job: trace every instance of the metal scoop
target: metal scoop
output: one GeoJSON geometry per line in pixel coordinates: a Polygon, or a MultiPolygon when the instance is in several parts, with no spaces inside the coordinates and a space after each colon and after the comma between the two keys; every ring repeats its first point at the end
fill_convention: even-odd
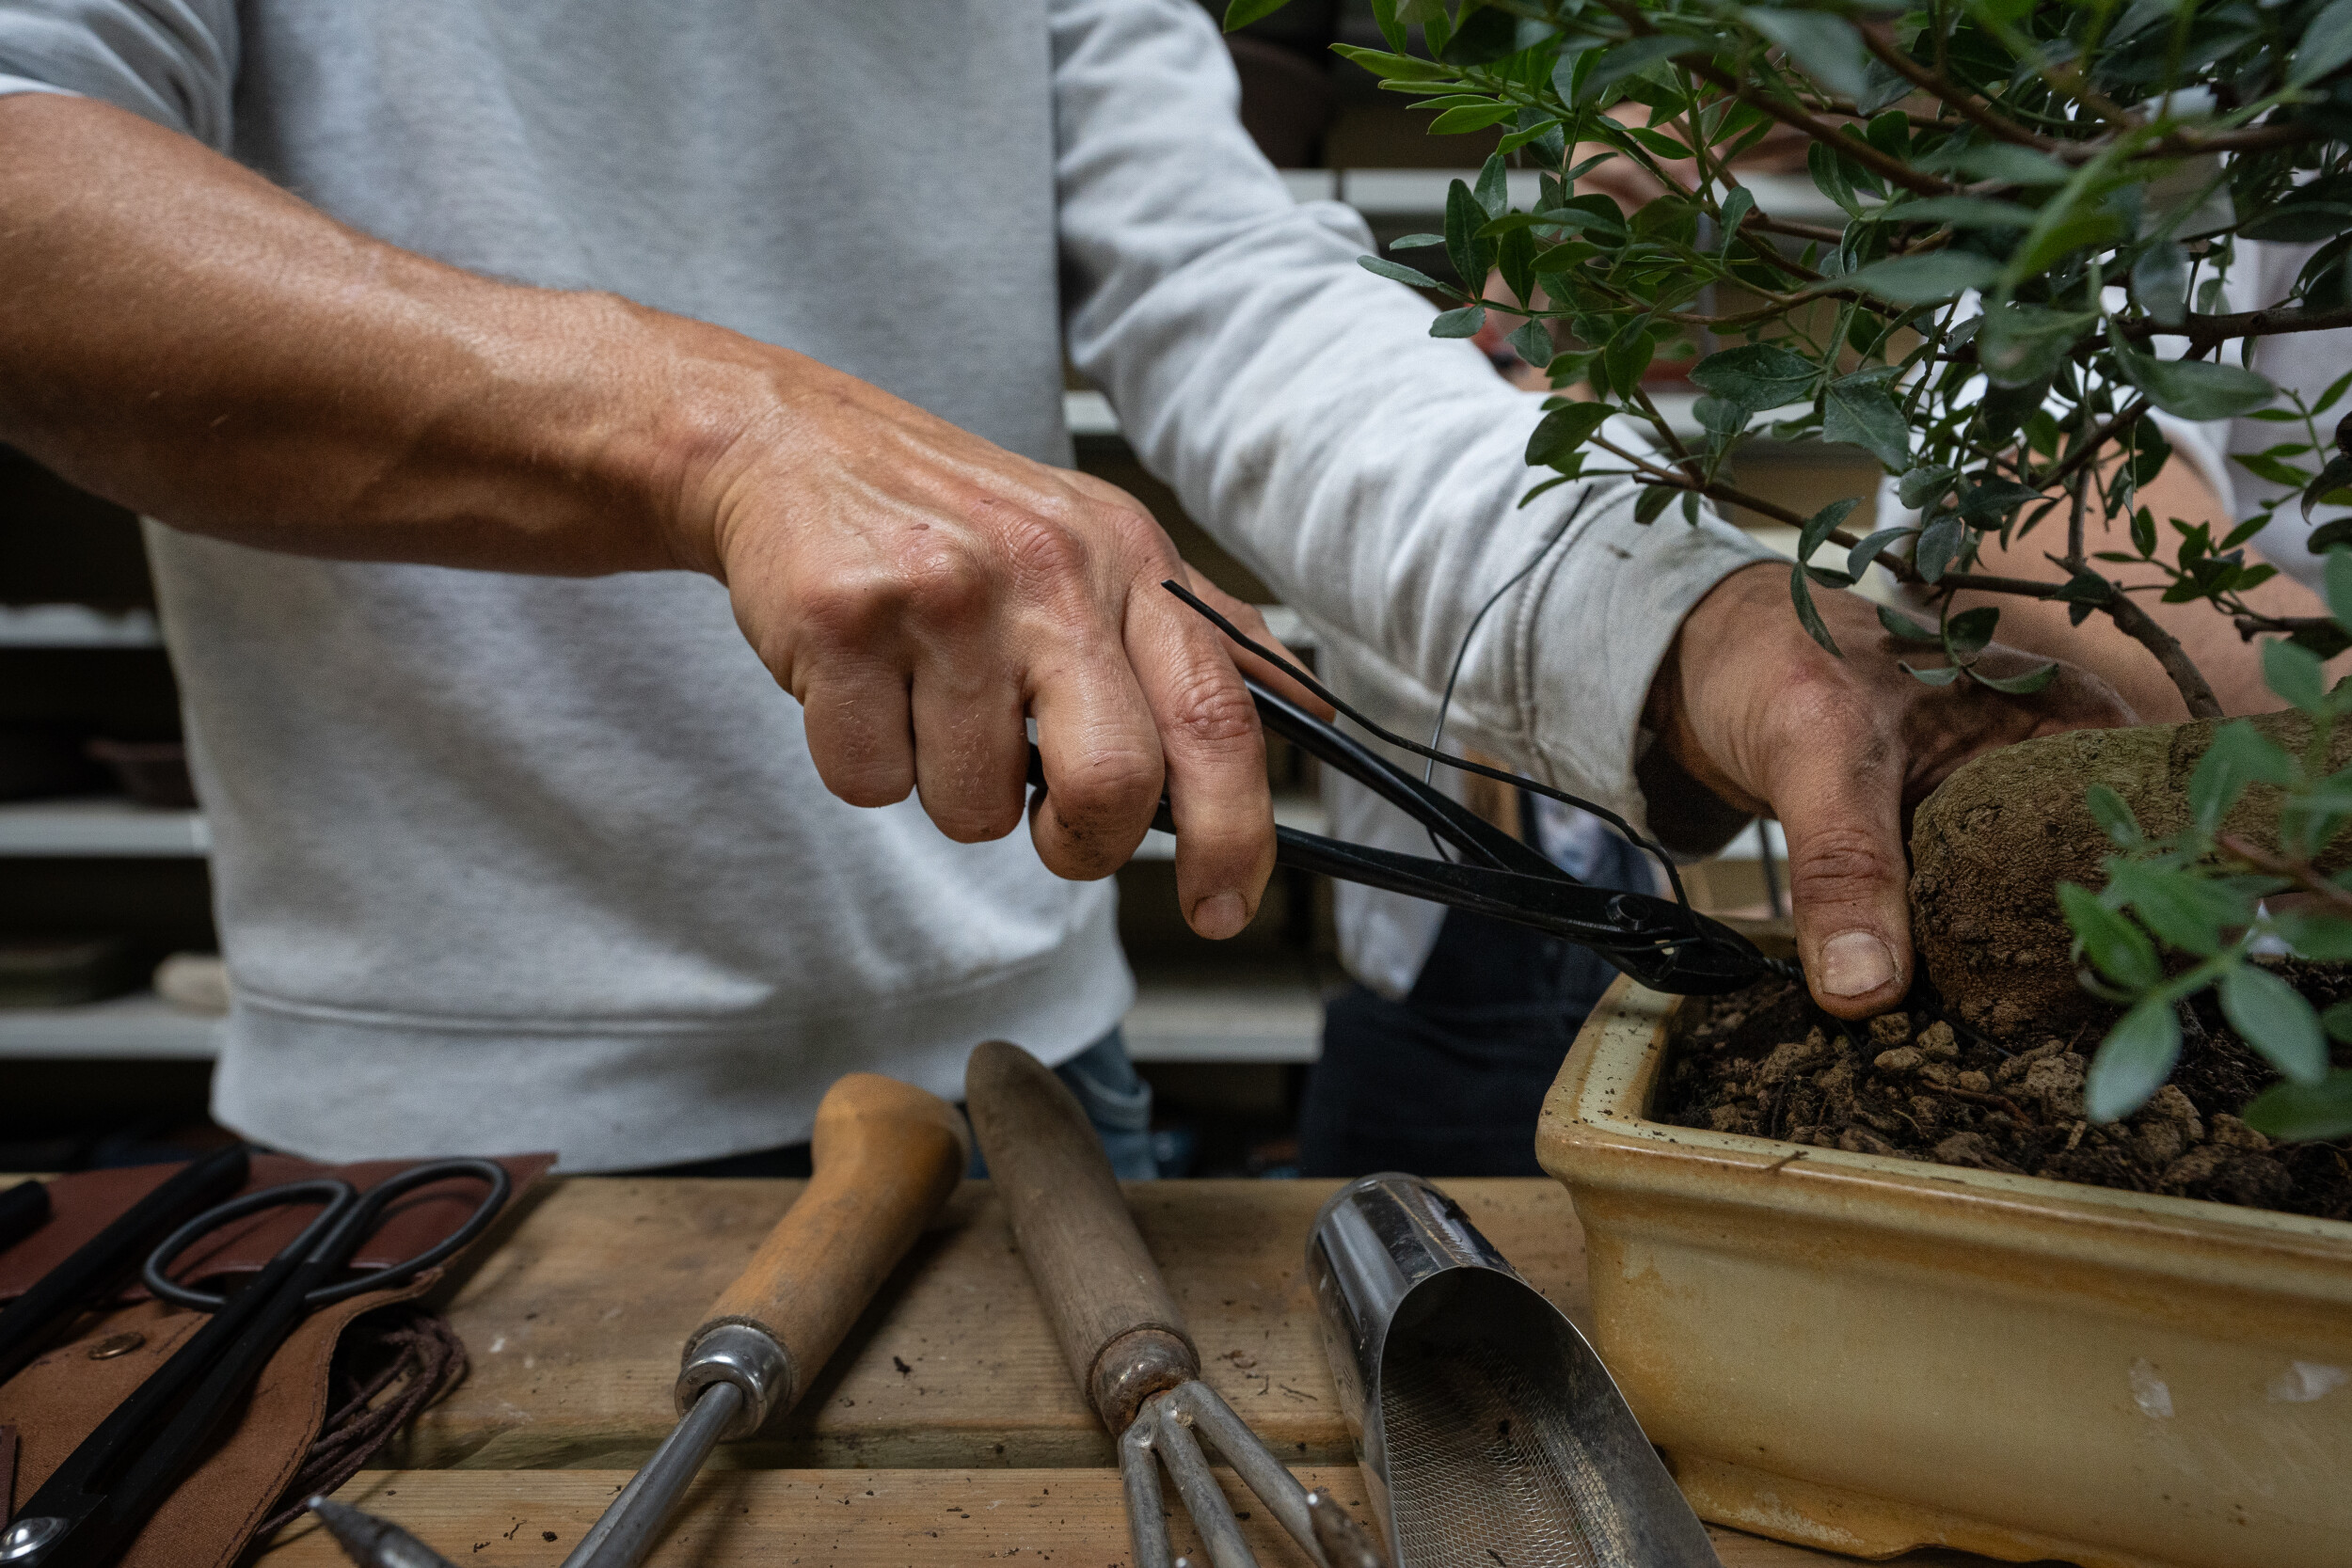
{"type": "Polygon", "coordinates": [[[1605,1367],[1572,1323],[1515,1272],[1453,1201],[1424,1179],[1394,1173],[1363,1178],[1341,1189],[1321,1209],[1307,1245],[1307,1268],[1322,1311],[1327,1352],[1372,1498],[1399,1568],[1722,1568],[1705,1530],[1645,1436],[1605,1367]]]}
{"type": "Polygon", "coordinates": [[[1257,1561],[1201,1449],[1203,1441],[1231,1465],[1319,1568],[1385,1568],[1375,1542],[1327,1496],[1307,1491],[1216,1393],[1199,1380],[1200,1361],[1184,1322],[1135,1224],[1086,1112],[1059,1079],[1027,1052],[1002,1041],[977,1046],[966,1066],[968,1114],[1049,1321],[1081,1390],[1118,1443],[1136,1568],[1182,1568],[1166,1528],[1160,1473],[1163,1465],[1201,1536],[1213,1568],[1256,1568],[1257,1561]]]}

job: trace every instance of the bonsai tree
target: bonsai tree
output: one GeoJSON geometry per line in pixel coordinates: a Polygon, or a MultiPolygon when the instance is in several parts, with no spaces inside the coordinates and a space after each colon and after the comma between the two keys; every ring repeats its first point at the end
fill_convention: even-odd
{"type": "MultiPolygon", "coordinates": [[[[1696,519],[1701,500],[1740,507],[1801,530],[1791,609],[1819,642],[1838,654],[1812,597],[1883,567],[1936,607],[1931,623],[1882,610],[1885,631],[1922,652],[1915,678],[2031,693],[2056,666],[2003,677],[1976,667],[1999,627],[1998,605],[1955,610],[1959,591],[2062,601],[2075,624],[2102,614],[2155,658],[2195,718],[2221,714],[2206,676],[2110,567],[2137,562],[2167,603],[2201,602],[2258,637],[2270,688],[2312,721],[2300,751],[2242,724],[2222,730],[2194,777],[2189,828],[2151,837],[2111,790],[2090,802],[2116,847],[2103,890],[2060,889],[2086,982],[2126,1008],[2092,1062],[2087,1102],[2100,1120],[2129,1114],[2161,1087],[2182,1047],[2175,1003],[2213,986],[2229,1021],[2287,1080],[2248,1108],[2249,1123],[2290,1139],[2352,1134],[2352,1071],[2330,1068],[2327,1037],[2352,1041],[2352,1006],[2319,1014],[2256,955],[2352,959],[2352,883],[2317,868],[2352,815],[2352,773],[2328,769],[2331,726],[2352,701],[2325,689],[2321,659],[2352,645],[2352,519],[2322,527],[2330,616],[2265,617],[2244,595],[2277,570],[2244,555],[2275,501],[2237,527],[2158,517],[2138,497],[2171,453],[2153,414],[2276,421],[2280,441],[2238,462],[2311,507],[2352,485],[2352,416],[2331,430],[2352,372],[2308,402],[2245,367],[2260,339],[2352,325],[2352,0],[1947,0],[1762,5],[1719,0],[1371,0],[1387,48],[1340,50],[1430,115],[1433,134],[1500,133],[1478,179],[1452,184],[1443,230],[1394,242],[1442,254],[1450,277],[1375,255],[1361,264],[1442,299],[1433,335],[1470,337],[1492,312],[1525,320],[1509,340],[1555,388],[1527,449],[1532,500],[1554,485],[1607,474],[1633,479],[1642,520],[1696,519]],[[1851,443],[1875,456],[1918,520],[1858,536],[1844,527],[1860,497],[1804,517],[1740,487],[1727,459],[1754,433],[1851,443]],[[1774,133],[1802,136],[1813,185],[1846,216],[1836,227],[1776,215],[1739,176],[1740,156],[1774,133]],[[2321,242],[2283,299],[2233,311],[2224,292],[2245,241],[2321,242]],[[1690,361],[1699,435],[1686,440],[1644,387],[1651,362],[1690,361]],[[2232,805],[2251,786],[2285,792],[2274,843],[2221,831],[2232,805]],[[2062,572],[2049,582],[1980,571],[1982,551],[2030,538],[2062,572]],[[1660,193],[1631,212],[1578,183],[1617,159],[1660,193]],[[1510,204],[1507,167],[1539,172],[1534,207],[1510,204]],[[1611,438],[1613,415],[1648,426],[1650,451],[1611,438]]],[[[1232,0],[1229,29],[1278,10],[1286,0],[1232,0]]]]}

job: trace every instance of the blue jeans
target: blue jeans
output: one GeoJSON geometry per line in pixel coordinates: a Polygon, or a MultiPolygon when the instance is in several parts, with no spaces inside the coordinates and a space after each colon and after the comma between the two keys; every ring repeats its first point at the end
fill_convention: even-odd
{"type": "MultiPolygon", "coordinates": [[[[1153,1180],[1159,1175],[1151,1139],[1152,1088],[1138,1074],[1128,1056],[1120,1029],[1115,1028],[1056,1069],[1057,1075],[1072,1089],[1099,1134],[1115,1174],[1122,1180],[1153,1180]]],[[[809,1146],[804,1143],[628,1173],[653,1176],[771,1178],[807,1178],[811,1172],[809,1146]]],[[[976,1145],[969,1175],[985,1178],[986,1166],[976,1145]]]]}

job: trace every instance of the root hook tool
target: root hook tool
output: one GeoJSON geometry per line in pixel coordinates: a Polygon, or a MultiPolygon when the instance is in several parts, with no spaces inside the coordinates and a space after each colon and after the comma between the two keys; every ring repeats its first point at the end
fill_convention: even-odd
{"type": "Polygon", "coordinates": [[[1163,1519],[1162,1464],[1202,1537],[1213,1568],[1255,1568],[1255,1560],[1201,1449],[1202,1438],[1237,1472],[1319,1568],[1382,1568],[1377,1548],[1329,1498],[1307,1492],[1217,1395],[1199,1380],[1199,1360],[1180,1313],[1134,1223],[1096,1134],[1076,1099],[1053,1072],[1018,1046],[992,1041],[977,1048],[967,1065],[965,1094],[974,1127],[1055,1334],[1082,1392],[1117,1441],[1137,1568],[1176,1568],[1163,1519]]]}
{"type": "MultiPolygon", "coordinates": [[[[675,1388],[680,1422],[564,1562],[564,1568],[635,1568],[650,1552],[677,1500],[718,1443],[746,1438],[794,1404],[922,1229],[958,1184],[969,1162],[968,1133],[957,1110],[917,1087],[863,1072],[836,1081],[818,1107],[812,1141],[813,1179],[687,1342],[675,1388]]],[[[310,1505],[354,1562],[364,1568],[452,1568],[448,1561],[398,1527],[330,1499],[313,1498],[310,1505]]]]}
{"type": "Polygon", "coordinates": [[[1306,1266],[1322,1311],[1327,1349],[1343,1409],[1358,1438],[1362,1471],[1401,1568],[1711,1568],[1721,1567],[1707,1533],[1648,1443],[1606,1369],[1570,1321],[1520,1277],[1440,1190],[1418,1177],[1385,1173],[1348,1183],[1323,1206],[1309,1239],[1306,1266]]]}

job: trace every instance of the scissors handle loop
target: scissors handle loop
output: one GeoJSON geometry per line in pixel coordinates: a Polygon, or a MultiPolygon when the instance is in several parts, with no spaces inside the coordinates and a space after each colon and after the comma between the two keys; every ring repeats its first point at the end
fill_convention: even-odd
{"type": "Polygon", "coordinates": [[[198,1310],[216,1311],[226,1303],[226,1294],[189,1287],[168,1277],[167,1269],[202,1236],[247,1215],[272,1208],[315,1203],[325,1207],[284,1252],[320,1262],[342,1263],[356,1255],[392,1200],[418,1187],[468,1176],[484,1181],[489,1189],[466,1222],[445,1238],[407,1259],[350,1279],[311,1289],[302,1297],[305,1309],[314,1310],[371,1291],[401,1284],[456,1252],[481,1233],[501,1209],[513,1184],[503,1166],[488,1159],[454,1158],[425,1163],[387,1178],[362,1196],[348,1181],[321,1178],[282,1184],[232,1198],[199,1214],[176,1230],[150,1255],[142,1271],[143,1283],[157,1298],[198,1310]]]}

